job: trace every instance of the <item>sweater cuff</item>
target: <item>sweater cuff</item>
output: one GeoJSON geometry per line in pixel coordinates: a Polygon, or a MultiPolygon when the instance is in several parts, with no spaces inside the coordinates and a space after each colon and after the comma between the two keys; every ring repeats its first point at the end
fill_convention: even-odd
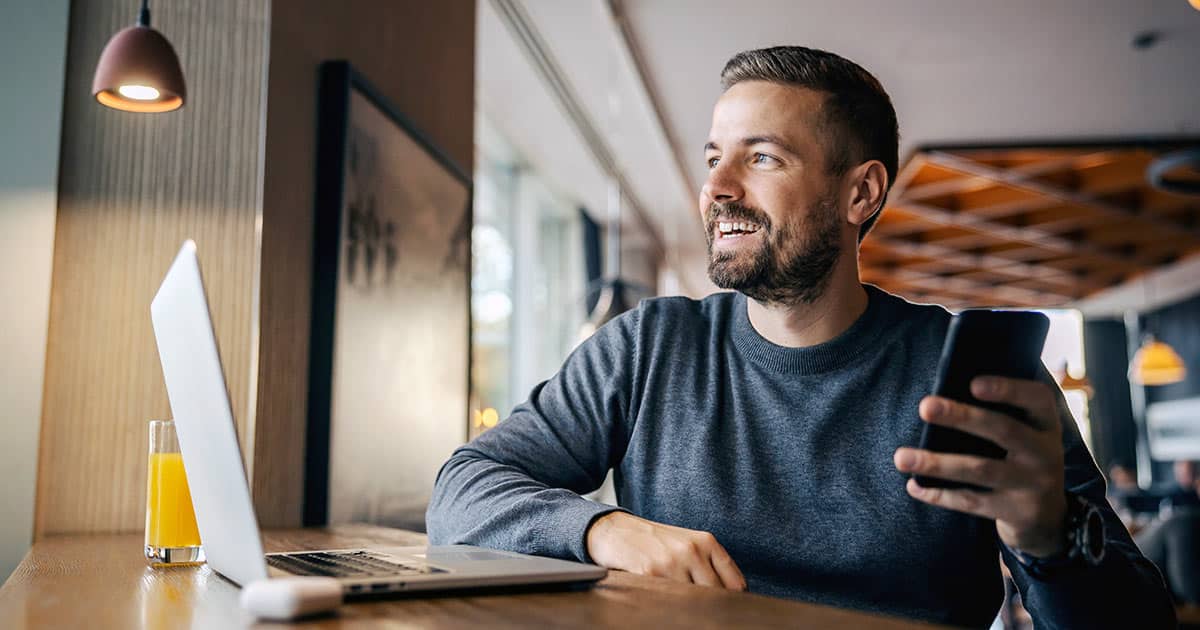
{"type": "Polygon", "coordinates": [[[543,555],[562,558],[572,558],[580,562],[593,563],[587,552],[586,536],[589,528],[594,521],[605,515],[618,511],[629,512],[623,508],[589,500],[579,496],[578,500],[567,503],[549,515],[539,530],[538,545],[543,555]]]}
{"type": "Polygon", "coordinates": [[[1006,563],[1010,572],[1019,571],[1040,584],[1052,584],[1059,581],[1072,579],[1086,573],[1091,567],[1084,562],[1082,558],[1069,558],[1065,553],[1061,556],[1046,560],[1029,559],[1002,541],[999,541],[1006,558],[1010,558],[1014,561],[1006,563]]]}

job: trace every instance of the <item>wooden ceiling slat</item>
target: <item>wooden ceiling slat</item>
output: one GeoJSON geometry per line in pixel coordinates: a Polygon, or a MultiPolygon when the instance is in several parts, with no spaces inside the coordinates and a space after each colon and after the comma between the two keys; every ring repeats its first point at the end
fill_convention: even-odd
{"type": "Polygon", "coordinates": [[[965,251],[981,251],[986,252],[992,248],[1001,245],[1005,241],[999,241],[993,236],[982,232],[960,231],[929,231],[913,236],[910,240],[933,243],[946,246],[965,251]]]}
{"type": "Polygon", "coordinates": [[[1200,209],[1200,200],[1193,198],[1152,188],[1146,188],[1142,194],[1143,210],[1150,212],[1156,212],[1161,210],[1185,207],[1189,207],[1195,209],[1200,209]]]}
{"type": "Polygon", "coordinates": [[[1026,208],[1036,207],[1046,202],[1045,196],[1010,184],[991,182],[990,185],[980,186],[941,198],[942,202],[937,199],[926,200],[934,205],[938,205],[960,211],[973,212],[983,209],[1003,208],[1007,211],[1019,211],[1026,208]]]}
{"type": "Polygon", "coordinates": [[[1105,150],[1095,151],[1091,150],[1069,151],[1057,150],[1035,162],[1019,166],[1009,167],[1011,171],[1028,178],[1033,178],[1052,173],[1064,171],[1072,171],[1088,168],[1092,168],[1119,160],[1124,153],[1116,150],[1105,150]]]}
{"type": "Polygon", "coordinates": [[[951,178],[945,178],[932,182],[908,187],[904,192],[904,198],[914,200],[921,200],[934,199],[962,193],[968,191],[993,186],[995,182],[982,178],[966,177],[960,176],[951,178]]]}
{"type": "Polygon", "coordinates": [[[1144,243],[1168,241],[1181,244],[1195,241],[1190,236],[1158,229],[1147,229],[1142,223],[1134,221],[1123,221],[1119,223],[1103,225],[1084,230],[1084,236],[1088,241],[1111,248],[1124,248],[1132,254],[1136,254],[1136,247],[1144,243]]]}
{"type": "Polygon", "coordinates": [[[920,154],[916,154],[910,158],[897,174],[896,180],[893,184],[889,192],[889,197],[893,199],[901,197],[907,188],[912,184],[913,180],[927,170],[927,164],[920,154]]]}
{"type": "Polygon", "coordinates": [[[1130,152],[1124,159],[1076,171],[1079,183],[1077,192],[1092,196],[1133,189],[1140,189],[1146,185],[1145,171],[1153,156],[1140,152],[1130,152]]]}

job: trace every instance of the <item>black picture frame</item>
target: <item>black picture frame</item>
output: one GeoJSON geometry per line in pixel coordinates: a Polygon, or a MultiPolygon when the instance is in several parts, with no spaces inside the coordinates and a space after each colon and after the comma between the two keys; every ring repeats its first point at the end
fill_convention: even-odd
{"type": "MultiPolygon", "coordinates": [[[[418,147],[428,162],[418,166],[443,174],[426,180],[440,182],[443,194],[446,181],[461,186],[466,198],[462,208],[446,210],[453,222],[442,267],[452,277],[462,272],[465,290],[461,296],[466,325],[461,332],[465,339],[463,406],[457,417],[462,430],[459,444],[466,439],[470,382],[470,278],[471,274],[470,231],[472,223],[472,181],[466,170],[451,159],[346,61],[327,61],[320,66],[318,88],[318,131],[312,279],[312,297],[303,506],[302,517],[304,526],[322,526],[330,521],[331,436],[337,419],[334,412],[336,378],[339,289],[345,292],[359,276],[358,246],[363,243],[362,273],[369,290],[374,282],[390,283],[399,256],[394,243],[404,227],[375,218],[373,199],[366,211],[347,204],[347,167],[354,168],[355,155],[353,134],[361,133],[350,118],[354,115],[352,102],[369,103],[418,147]]],[[[356,335],[370,336],[375,331],[355,329],[356,335]]],[[[399,175],[402,169],[390,169],[383,177],[399,175]]],[[[390,520],[395,524],[412,526],[412,523],[390,520]]]]}

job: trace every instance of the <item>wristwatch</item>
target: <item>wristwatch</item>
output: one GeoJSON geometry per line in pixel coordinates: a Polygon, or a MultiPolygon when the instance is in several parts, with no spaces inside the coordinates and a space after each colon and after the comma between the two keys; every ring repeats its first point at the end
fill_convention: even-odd
{"type": "Polygon", "coordinates": [[[1065,527],[1066,535],[1066,545],[1064,550],[1047,557],[1035,557],[1016,549],[1010,549],[1018,560],[1032,576],[1039,578],[1049,577],[1063,568],[1078,566],[1096,566],[1103,560],[1105,553],[1106,527],[1100,510],[1093,504],[1079,495],[1067,493],[1068,508],[1065,527]]]}

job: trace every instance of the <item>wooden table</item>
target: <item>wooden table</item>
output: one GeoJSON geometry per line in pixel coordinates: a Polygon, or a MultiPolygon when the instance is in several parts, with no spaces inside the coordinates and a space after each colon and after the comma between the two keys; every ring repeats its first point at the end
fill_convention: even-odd
{"type": "MultiPolygon", "coordinates": [[[[587,591],[428,597],[353,603],[342,606],[336,613],[295,625],[307,628],[337,628],[375,625],[396,628],[525,628],[532,627],[675,628],[788,627],[889,629],[928,628],[933,626],[903,620],[611,571],[609,576],[587,591]]],[[[238,588],[205,566],[149,568],[141,557],[142,536],[138,535],[55,536],[36,543],[0,591],[0,628],[15,630],[25,628],[227,628],[253,626],[255,621],[238,606],[238,588]]],[[[359,525],[319,529],[268,531],[264,541],[267,551],[372,546],[426,545],[426,536],[407,531],[359,525]]],[[[285,628],[286,624],[262,623],[261,628],[285,628]]]]}

